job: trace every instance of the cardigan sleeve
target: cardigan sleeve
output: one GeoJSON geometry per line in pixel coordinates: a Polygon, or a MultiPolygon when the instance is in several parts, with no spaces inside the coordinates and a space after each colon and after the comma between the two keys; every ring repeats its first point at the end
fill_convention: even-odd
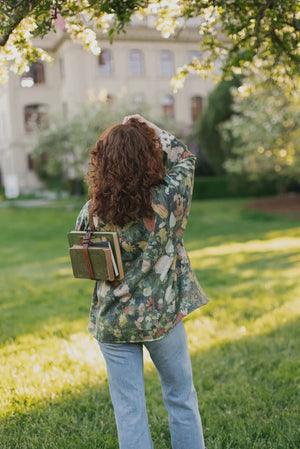
{"type": "Polygon", "coordinates": [[[76,231],[87,231],[89,228],[89,201],[87,201],[82,208],[77,218],[75,228],[76,231]]]}
{"type": "Polygon", "coordinates": [[[194,177],[194,171],[196,158],[192,153],[188,151],[187,147],[175,137],[163,130],[160,138],[163,149],[167,156],[165,164],[168,171],[164,177],[163,184],[156,189],[153,193],[153,200],[152,205],[155,216],[156,225],[160,230],[163,226],[171,237],[176,232],[183,234],[186,226],[191,201],[194,177]]]}

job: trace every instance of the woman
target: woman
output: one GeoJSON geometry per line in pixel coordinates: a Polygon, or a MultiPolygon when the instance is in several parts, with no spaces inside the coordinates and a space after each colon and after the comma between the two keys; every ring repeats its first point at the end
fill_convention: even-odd
{"type": "Polygon", "coordinates": [[[91,152],[91,167],[88,177],[91,200],[84,206],[77,219],[76,230],[89,230],[89,208],[92,208],[96,230],[117,230],[121,247],[125,276],[121,282],[98,281],[95,286],[90,313],[89,330],[97,340],[106,362],[110,392],[116,419],[120,449],[153,449],[149,428],[145,402],[143,368],[143,345],[147,348],[159,374],[165,405],[168,411],[172,445],[172,449],[204,449],[204,445],[196,392],[193,385],[191,365],[186,336],[182,318],[209,301],[193,273],[183,242],[183,234],[186,226],[191,200],[195,157],[174,137],[138,115],[125,117],[123,123],[108,129],[99,139],[91,152]]]}

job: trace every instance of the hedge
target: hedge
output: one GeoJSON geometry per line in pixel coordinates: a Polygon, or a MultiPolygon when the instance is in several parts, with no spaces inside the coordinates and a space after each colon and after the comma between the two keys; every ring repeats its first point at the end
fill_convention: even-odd
{"type": "Polygon", "coordinates": [[[227,176],[221,176],[199,177],[195,177],[194,185],[193,199],[228,198],[233,197],[240,197],[265,196],[276,195],[280,190],[280,183],[275,181],[274,179],[264,179],[257,181],[251,181],[240,178],[235,178],[227,176]]]}

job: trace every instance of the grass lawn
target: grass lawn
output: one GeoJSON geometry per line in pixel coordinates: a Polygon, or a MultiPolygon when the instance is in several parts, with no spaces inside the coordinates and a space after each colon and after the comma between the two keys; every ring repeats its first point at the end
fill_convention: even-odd
{"type": "MultiPolygon", "coordinates": [[[[211,299],[210,303],[185,319],[192,359],[195,385],[197,390],[207,449],[296,449],[300,448],[299,425],[299,383],[300,361],[299,355],[300,273],[300,222],[290,218],[246,210],[246,200],[213,200],[193,203],[185,240],[193,266],[201,284],[211,299]]],[[[66,233],[73,228],[80,204],[62,201],[43,208],[0,208],[1,233],[0,243],[0,449],[118,449],[118,443],[103,360],[96,344],[86,331],[90,299],[93,287],[92,282],[73,279],[68,258],[66,233]]],[[[152,364],[146,356],[145,370],[147,405],[155,449],[171,449],[167,415],[162,402],[158,377],[152,364]]]]}

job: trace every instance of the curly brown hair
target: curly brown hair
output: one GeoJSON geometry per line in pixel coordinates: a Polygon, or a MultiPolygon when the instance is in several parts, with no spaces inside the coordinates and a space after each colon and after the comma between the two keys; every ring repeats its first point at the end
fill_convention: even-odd
{"type": "Polygon", "coordinates": [[[145,123],[133,118],[124,123],[116,125],[106,130],[100,137],[91,151],[90,169],[87,179],[93,212],[100,219],[110,224],[121,226],[141,218],[150,218],[153,214],[151,203],[151,190],[162,183],[165,172],[160,141],[157,137],[154,130],[145,123]]]}

